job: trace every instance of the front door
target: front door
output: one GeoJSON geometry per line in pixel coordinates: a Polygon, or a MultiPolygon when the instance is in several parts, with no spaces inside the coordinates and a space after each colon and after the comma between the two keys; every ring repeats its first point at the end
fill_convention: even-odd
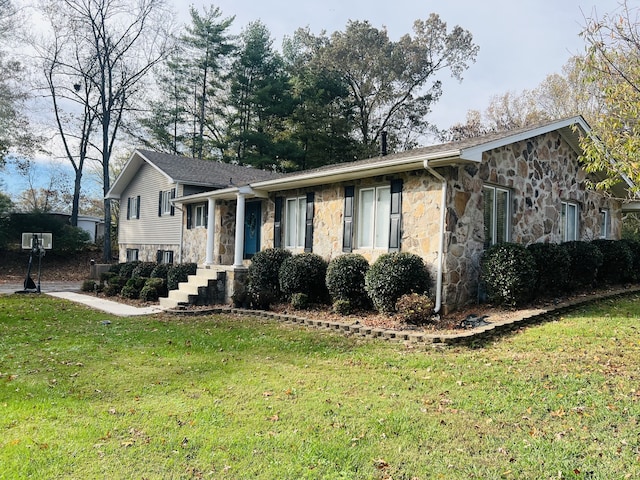
{"type": "Polygon", "coordinates": [[[261,213],[262,202],[259,201],[246,202],[245,209],[244,240],[244,247],[243,258],[248,259],[252,258],[254,254],[260,250],[261,213]]]}

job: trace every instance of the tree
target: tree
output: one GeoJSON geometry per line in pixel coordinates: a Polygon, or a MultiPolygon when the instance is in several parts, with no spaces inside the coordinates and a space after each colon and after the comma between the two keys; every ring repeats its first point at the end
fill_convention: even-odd
{"type": "MultiPolygon", "coordinates": [[[[79,167],[84,144],[95,150],[102,169],[103,192],[105,196],[110,187],[110,160],[125,116],[134,106],[136,97],[142,94],[141,90],[146,74],[168,54],[170,35],[167,26],[171,20],[171,16],[166,9],[164,0],[139,0],[133,5],[124,0],[50,0],[45,9],[54,33],[53,49],[41,49],[54,87],[49,89],[52,97],[56,111],[60,116],[66,108],[83,112],[80,116],[80,127],[71,125],[67,131],[67,138],[76,136],[78,153],[73,153],[69,159],[79,167]],[[95,131],[87,124],[95,121],[95,131]]],[[[111,200],[104,198],[105,231],[111,231],[111,200]]],[[[105,263],[111,260],[111,239],[105,235],[103,254],[105,263]]],[[[63,122],[58,122],[59,129],[67,128],[63,122]]]]}
{"type": "Polygon", "coordinates": [[[584,154],[582,158],[588,171],[605,173],[608,178],[597,185],[605,188],[619,181],[620,176],[626,176],[634,182],[636,187],[632,189],[635,195],[640,191],[640,113],[640,30],[638,22],[639,8],[630,8],[624,0],[618,10],[601,18],[595,15],[589,19],[582,34],[587,44],[587,53],[584,64],[589,80],[601,95],[602,108],[592,121],[593,135],[583,140],[584,154]]]}
{"type": "Polygon", "coordinates": [[[349,87],[351,98],[355,106],[356,132],[361,143],[370,155],[378,150],[378,142],[383,132],[387,132],[391,149],[401,150],[414,146],[429,129],[427,117],[431,107],[442,95],[442,84],[436,77],[440,72],[449,71],[454,78],[461,80],[463,72],[475,58],[479,48],[472,42],[472,34],[458,26],[449,31],[438,15],[432,13],[426,21],[416,20],[413,27],[414,36],[406,34],[396,42],[389,40],[386,29],[376,29],[367,22],[350,21],[347,25],[345,32],[335,32],[329,37],[323,36],[312,40],[320,47],[314,61],[339,73],[349,87]]]}
{"type": "Polygon", "coordinates": [[[259,22],[253,22],[243,31],[239,53],[232,67],[231,80],[230,103],[233,112],[230,116],[228,159],[241,164],[247,164],[262,168],[275,168],[281,159],[287,159],[296,154],[295,147],[283,133],[285,129],[285,122],[293,112],[294,106],[289,80],[282,57],[273,48],[270,33],[266,26],[259,22]]]}

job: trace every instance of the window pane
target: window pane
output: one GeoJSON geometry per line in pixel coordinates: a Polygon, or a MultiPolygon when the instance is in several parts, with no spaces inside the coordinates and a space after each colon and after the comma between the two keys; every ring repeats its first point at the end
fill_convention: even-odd
{"type": "Polygon", "coordinates": [[[375,248],[387,248],[389,244],[390,212],[390,205],[391,199],[389,187],[380,187],[376,189],[375,222],[375,248]]]}
{"type": "Polygon", "coordinates": [[[608,210],[602,210],[601,213],[601,224],[600,228],[601,228],[600,234],[601,238],[608,238],[609,234],[608,210]]]}
{"type": "Polygon", "coordinates": [[[296,247],[304,247],[306,215],[306,200],[304,197],[298,199],[298,203],[297,214],[298,215],[297,222],[297,240],[296,247]]]}
{"type": "Polygon", "coordinates": [[[483,190],[484,202],[484,232],[485,238],[484,243],[485,249],[494,244],[494,238],[493,234],[494,230],[494,224],[493,220],[494,214],[494,190],[490,188],[486,188],[483,190]]]}
{"type": "Polygon", "coordinates": [[[577,205],[567,204],[567,232],[568,240],[577,240],[577,233],[576,229],[577,221],[577,205]]]}
{"type": "Polygon", "coordinates": [[[495,243],[499,243],[508,241],[508,191],[496,189],[495,195],[496,205],[496,234],[495,243]]]}
{"type": "Polygon", "coordinates": [[[564,202],[562,202],[561,207],[560,231],[561,238],[564,242],[568,240],[567,235],[566,225],[567,221],[567,204],[564,202]]]}
{"type": "Polygon", "coordinates": [[[374,207],[374,189],[366,189],[359,192],[358,212],[357,223],[357,243],[359,247],[369,247],[373,246],[373,227],[374,219],[373,215],[374,207]]]}
{"type": "Polygon", "coordinates": [[[297,199],[286,199],[285,223],[285,239],[287,247],[295,247],[296,240],[297,234],[296,236],[297,218],[298,216],[297,211],[298,207],[298,203],[297,199]]]}

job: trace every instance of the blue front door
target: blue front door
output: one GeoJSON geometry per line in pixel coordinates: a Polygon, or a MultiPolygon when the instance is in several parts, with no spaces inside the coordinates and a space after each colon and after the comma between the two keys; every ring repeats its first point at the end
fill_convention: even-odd
{"type": "Polygon", "coordinates": [[[245,206],[244,240],[244,247],[243,258],[248,259],[252,258],[254,254],[260,250],[261,212],[262,203],[259,201],[254,201],[252,202],[247,202],[245,206]]]}

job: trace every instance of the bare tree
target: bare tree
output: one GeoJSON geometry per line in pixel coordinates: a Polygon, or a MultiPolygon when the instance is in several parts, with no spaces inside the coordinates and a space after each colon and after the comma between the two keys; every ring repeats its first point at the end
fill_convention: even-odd
{"type": "MultiPolygon", "coordinates": [[[[48,90],[53,102],[57,128],[63,144],[66,156],[76,171],[73,218],[77,219],[80,184],[84,163],[93,153],[102,166],[103,192],[105,196],[110,187],[110,170],[109,165],[124,117],[133,109],[141,93],[147,73],[168,54],[172,37],[168,30],[172,17],[164,0],[48,0],[43,9],[51,24],[53,40],[47,39],[48,48],[40,48],[48,90]]],[[[105,232],[111,231],[111,200],[104,198],[105,232]]],[[[103,257],[106,262],[111,260],[111,239],[105,235],[103,257]]]]}

